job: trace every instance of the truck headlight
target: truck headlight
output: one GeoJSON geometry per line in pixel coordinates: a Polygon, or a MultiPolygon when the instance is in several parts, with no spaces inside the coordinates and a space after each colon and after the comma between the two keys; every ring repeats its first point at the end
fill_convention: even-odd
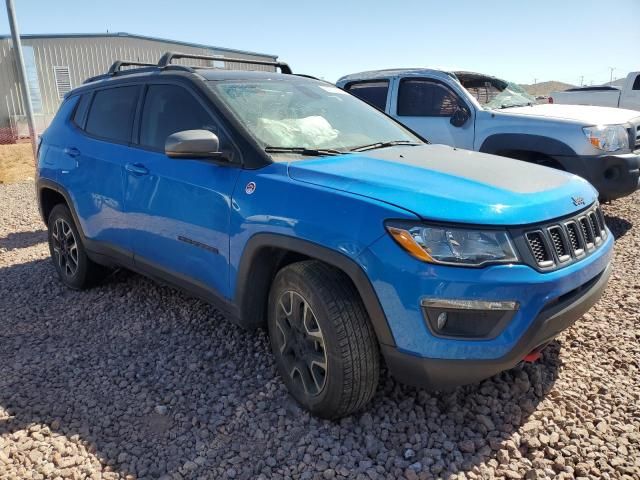
{"type": "Polygon", "coordinates": [[[488,263],[513,263],[519,260],[507,231],[469,228],[471,229],[408,223],[402,222],[391,222],[386,225],[387,230],[399,245],[414,257],[426,262],[438,264],[478,267],[488,263]]]}
{"type": "Polygon", "coordinates": [[[583,131],[591,144],[598,149],[609,152],[626,149],[629,149],[629,135],[627,129],[624,125],[598,125],[600,126],[584,127],[583,131]]]}

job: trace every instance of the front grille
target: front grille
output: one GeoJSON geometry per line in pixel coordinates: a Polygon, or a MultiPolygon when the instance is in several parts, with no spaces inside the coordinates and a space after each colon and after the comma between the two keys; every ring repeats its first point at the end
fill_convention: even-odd
{"type": "Polygon", "coordinates": [[[522,238],[530,253],[532,261],[536,267],[545,271],[560,268],[590,254],[602,244],[607,234],[604,216],[599,206],[597,204],[588,210],[574,217],[540,226],[533,230],[523,229],[519,232],[514,232],[517,238],[522,238]]]}
{"type": "Polygon", "coordinates": [[[635,144],[635,148],[638,149],[640,148],[640,127],[639,125],[636,129],[636,135],[635,144]]]}

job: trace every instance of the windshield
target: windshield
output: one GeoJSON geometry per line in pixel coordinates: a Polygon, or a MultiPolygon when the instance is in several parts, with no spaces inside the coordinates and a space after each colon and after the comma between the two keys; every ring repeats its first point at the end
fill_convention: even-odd
{"type": "Polygon", "coordinates": [[[493,77],[477,74],[470,74],[457,72],[456,75],[462,85],[470,94],[474,96],[483,107],[489,109],[496,109],[532,105],[536,104],[535,98],[527,93],[523,88],[516,84],[493,77]]]}
{"type": "Polygon", "coordinates": [[[294,79],[298,81],[266,80],[240,80],[216,82],[208,82],[210,86],[239,119],[244,126],[267,151],[294,149],[345,151],[371,144],[392,142],[423,143],[421,140],[374,108],[340,89],[329,84],[298,79],[294,79]]]}

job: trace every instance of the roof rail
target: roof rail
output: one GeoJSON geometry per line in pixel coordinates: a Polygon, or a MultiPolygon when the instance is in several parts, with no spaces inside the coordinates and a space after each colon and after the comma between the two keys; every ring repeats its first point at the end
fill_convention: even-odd
{"type": "Polygon", "coordinates": [[[272,66],[280,69],[281,73],[286,74],[292,74],[292,71],[288,64],[284,63],[284,62],[255,60],[218,56],[212,56],[174,52],[166,52],[161,58],[157,65],[158,67],[163,68],[168,67],[174,59],[188,58],[205,60],[231,62],[236,63],[240,63],[252,65],[259,65],[272,66]]]}
{"type": "Polygon", "coordinates": [[[117,60],[112,64],[107,73],[94,76],[88,78],[82,83],[84,84],[99,80],[106,79],[114,76],[120,73],[126,73],[122,69],[122,67],[131,66],[146,67],[157,68],[156,64],[147,63],[143,63],[135,61],[117,60]]]}
{"type": "Polygon", "coordinates": [[[131,66],[154,67],[158,65],[148,63],[144,63],[133,61],[121,60],[117,60],[112,64],[107,73],[107,75],[112,76],[116,74],[121,71],[122,67],[131,66]]]}

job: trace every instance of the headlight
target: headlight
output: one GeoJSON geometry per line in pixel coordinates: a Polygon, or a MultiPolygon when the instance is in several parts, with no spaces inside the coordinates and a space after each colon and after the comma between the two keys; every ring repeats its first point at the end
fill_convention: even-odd
{"type": "Polygon", "coordinates": [[[624,125],[598,125],[600,126],[587,127],[583,128],[584,133],[591,144],[595,147],[601,150],[611,152],[629,148],[629,135],[627,130],[624,125]]]}
{"type": "Polygon", "coordinates": [[[451,265],[470,266],[479,266],[489,263],[511,263],[519,261],[518,257],[507,232],[499,230],[465,229],[395,222],[387,224],[387,230],[400,246],[416,258],[430,263],[451,265]]]}

